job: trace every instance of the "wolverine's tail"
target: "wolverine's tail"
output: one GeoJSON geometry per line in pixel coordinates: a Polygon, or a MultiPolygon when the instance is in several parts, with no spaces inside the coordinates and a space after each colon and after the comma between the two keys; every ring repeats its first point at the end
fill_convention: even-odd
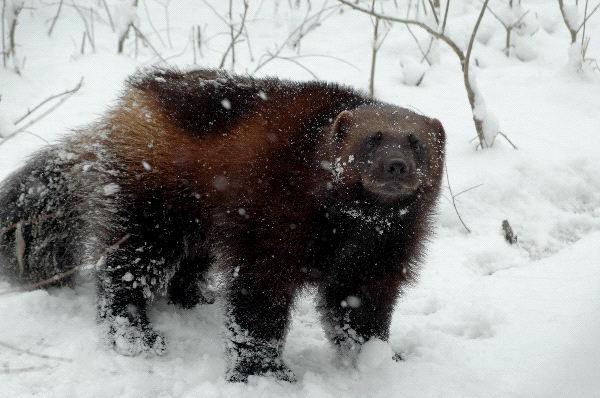
{"type": "MultiPolygon", "coordinates": [[[[71,176],[74,165],[74,156],[57,147],[51,147],[35,155],[25,166],[8,177],[0,186],[0,273],[10,280],[26,284],[36,284],[62,274],[74,267],[75,249],[74,243],[78,240],[80,218],[77,213],[78,205],[74,203],[75,181],[71,176]]],[[[54,284],[62,284],[69,282],[68,278],[57,278],[54,284]]]]}

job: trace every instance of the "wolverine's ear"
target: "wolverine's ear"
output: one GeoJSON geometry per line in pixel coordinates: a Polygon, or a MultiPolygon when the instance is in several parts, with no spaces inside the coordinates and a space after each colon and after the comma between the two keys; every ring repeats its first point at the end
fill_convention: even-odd
{"type": "Polygon", "coordinates": [[[352,122],[353,115],[349,110],[344,110],[338,114],[333,123],[332,128],[333,138],[336,140],[340,140],[346,137],[352,122]]]}

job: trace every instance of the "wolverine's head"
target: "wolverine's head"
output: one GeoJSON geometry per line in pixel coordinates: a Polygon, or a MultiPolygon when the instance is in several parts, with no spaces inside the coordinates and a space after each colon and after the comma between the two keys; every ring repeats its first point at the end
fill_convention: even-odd
{"type": "Polygon", "coordinates": [[[387,204],[411,201],[421,192],[429,186],[436,185],[442,173],[444,154],[445,132],[439,121],[415,113],[407,109],[384,104],[366,105],[340,112],[332,123],[329,139],[332,143],[334,156],[330,166],[335,180],[343,187],[357,195],[363,196],[376,203],[387,204]]]}

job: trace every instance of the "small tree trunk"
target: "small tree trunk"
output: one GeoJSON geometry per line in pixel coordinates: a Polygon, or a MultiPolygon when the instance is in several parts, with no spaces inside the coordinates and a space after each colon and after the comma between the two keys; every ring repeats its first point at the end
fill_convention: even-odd
{"type": "Polygon", "coordinates": [[[472,112],[474,125],[476,130],[477,136],[482,149],[485,149],[489,147],[489,145],[485,137],[483,126],[483,121],[478,118],[475,111],[476,107],[476,95],[473,89],[469,80],[468,68],[463,65],[463,75],[464,83],[467,93],[467,95],[472,112]]]}
{"type": "Polygon", "coordinates": [[[229,0],[229,8],[228,13],[230,28],[230,38],[232,43],[231,46],[231,70],[233,71],[235,67],[235,63],[236,59],[235,54],[235,36],[233,20],[233,0],[229,0]]]}
{"type": "Polygon", "coordinates": [[[2,50],[3,66],[6,67],[7,55],[6,51],[5,30],[5,16],[6,4],[6,0],[3,0],[2,6],[1,21],[2,46],[2,50]]]}
{"type": "Polygon", "coordinates": [[[118,54],[121,54],[123,51],[124,46],[124,42],[128,35],[131,25],[128,25],[127,29],[125,31],[121,36],[119,39],[118,44],[118,54]]]}
{"type": "Polygon", "coordinates": [[[575,44],[575,43],[577,40],[577,31],[573,30],[574,29],[569,28],[571,39],[571,44],[575,44]]]}
{"type": "Polygon", "coordinates": [[[380,21],[378,17],[375,20],[373,37],[372,52],[371,65],[369,83],[369,94],[372,98],[374,95],[374,83],[376,66],[376,62],[378,47],[378,41],[379,25],[380,21]]]}

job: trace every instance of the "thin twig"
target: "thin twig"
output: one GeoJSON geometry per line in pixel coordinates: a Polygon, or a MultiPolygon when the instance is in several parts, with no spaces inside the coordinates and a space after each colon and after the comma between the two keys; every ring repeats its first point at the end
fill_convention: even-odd
{"type": "Polygon", "coordinates": [[[0,346],[14,351],[32,356],[44,359],[48,359],[60,361],[65,362],[72,362],[72,359],[68,358],[67,358],[36,353],[26,349],[22,349],[1,341],[0,342],[0,346]]]}
{"type": "Polygon", "coordinates": [[[153,23],[148,9],[147,2],[143,1],[142,4],[144,5],[144,9],[147,17],[148,22],[151,27],[161,43],[163,47],[167,47],[161,36],[159,32],[153,23]]]}
{"type": "Polygon", "coordinates": [[[131,26],[142,40],[146,43],[155,54],[157,56],[161,59],[162,62],[166,63],[166,61],[162,56],[150,42],[147,38],[135,25],[136,24],[131,24],[131,26]]]}
{"type": "Polygon", "coordinates": [[[78,5],[77,5],[73,0],[72,5],[75,9],[81,18],[84,24],[85,30],[87,34],[93,52],[95,53],[96,49],[95,48],[95,42],[93,39],[93,34],[91,33],[89,24],[85,15],[78,5]]]}
{"type": "Polygon", "coordinates": [[[277,59],[283,60],[294,63],[295,64],[301,68],[309,73],[314,79],[319,80],[318,76],[307,67],[292,57],[280,56],[278,56],[277,59]]]}
{"type": "Polygon", "coordinates": [[[5,39],[5,16],[6,4],[6,0],[3,0],[2,6],[1,19],[1,23],[2,45],[2,49],[3,67],[6,67],[6,63],[7,55],[5,39]]]}
{"type": "Polygon", "coordinates": [[[231,57],[232,63],[231,67],[233,71],[235,64],[235,45],[238,41],[239,38],[242,33],[245,26],[247,13],[248,13],[249,5],[248,0],[244,0],[244,9],[242,14],[239,28],[237,32],[234,31],[234,26],[231,13],[231,0],[230,3],[229,17],[230,35],[231,37],[229,45],[225,51],[218,67],[223,69],[227,56],[231,51],[231,57]]]}
{"type": "Polygon", "coordinates": [[[109,8],[106,2],[106,0],[102,0],[103,4],[104,7],[108,17],[109,22],[111,27],[111,31],[114,32],[115,32],[115,28],[111,13],[110,12],[109,8]]]}
{"type": "Polygon", "coordinates": [[[58,7],[57,12],[53,19],[50,27],[48,33],[48,34],[50,37],[52,33],[55,25],[60,15],[60,11],[61,12],[64,0],[60,0],[59,6],[58,7]]]}
{"type": "Polygon", "coordinates": [[[81,86],[83,79],[83,77],[76,87],[72,89],[66,90],[60,93],[51,95],[42,101],[34,107],[30,109],[22,116],[17,119],[13,124],[16,125],[18,124],[42,106],[48,102],[54,99],[73,92],[78,90],[81,86]]]}
{"type": "Polygon", "coordinates": [[[518,150],[519,148],[509,139],[507,135],[500,131],[499,130],[498,134],[505,138],[508,143],[514,148],[512,149],[518,150]]]}
{"type": "Polygon", "coordinates": [[[477,186],[469,188],[463,191],[456,195],[453,194],[451,186],[448,172],[447,165],[445,162],[444,165],[448,187],[449,192],[451,196],[451,202],[457,215],[459,220],[464,228],[467,232],[467,233],[471,233],[471,229],[466,225],[461,216],[456,204],[456,200],[455,200],[457,196],[470,190],[474,189],[479,186],[481,186],[481,184],[477,186]]]}
{"type": "Polygon", "coordinates": [[[84,78],[82,77],[76,86],[72,89],[64,93],[61,93],[62,99],[43,113],[26,124],[20,127],[6,136],[1,138],[0,139],[0,145],[1,145],[25,130],[43,118],[56,109],[80,89],[83,85],[84,78]]]}
{"type": "Polygon", "coordinates": [[[51,368],[51,367],[47,365],[44,365],[40,366],[35,366],[20,368],[16,368],[12,369],[10,368],[4,369],[0,369],[0,374],[17,374],[47,369],[51,368]]]}
{"type": "Polygon", "coordinates": [[[282,58],[280,55],[288,43],[290,43],[297,34],[302,32],[305,25],[310,22],[314,21],[315,24],[327,18],[334,13],[340,6],[335,5],[327,7],[324,6],[312,15],[306,14],[302,22],[276,47],[274,51],[268,51],[259,58],[257,66],[250,74],[255,74],[266,65],[276,59],[282,58]],[[322,15],[327,11],[331,11],[332,12],[321,19],[322,15]]]}
{"type": "Polygon", "coordinates": [[[475,189],[480,187],[484,185],[485,184],[482,183],[478,184],[463,190],[453,195],[456,198],[461,195],[475,189]]]}
{"type": "Polygon", "coordinates": [[[358,11],[392,22],[402,23],[403,24],[417,26],[426,31],[433,36],[445,42],[460,59],[461,63],[465,60],[465,56],[460,48],[454,41],[444,34],[436,31],[423,22],[416,20],[404,18],[400,18],[386,15],[361,7],[347,0],[337,0],[337,1],[350,7],[358,11]]]}
{"type": "Polygon", "coordinates": [[[577,33],[578,32],[584,27],[587,22],[591,17],[594,13],[600,9],[600,3],[596,5],[588,15],[587,13],[587,17],[585,17],[583,21],[577,29],[577,33]]]}

